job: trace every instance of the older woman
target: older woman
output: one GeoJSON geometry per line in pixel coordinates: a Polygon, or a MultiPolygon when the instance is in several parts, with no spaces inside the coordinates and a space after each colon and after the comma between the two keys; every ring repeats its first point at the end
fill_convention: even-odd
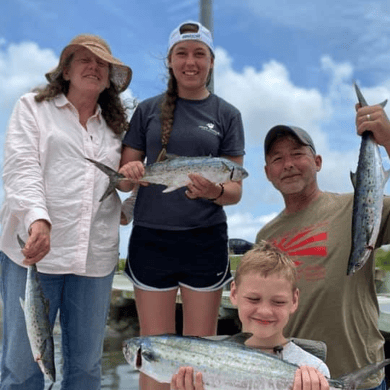
{"type": "Polygon", "coordinates": [[[3,180],[5,197],[1,214],[2,234],[0,241],[1,291],[4,304],[4,326],[0,389],[44,389],[44,378],[32,355],[26,331],[26,326],[19,300],[24,294],[26,279],[26,266],[36,263],[44,293],[50,304],[49,318],[52,326],[59,310],[62,331],[63,375],[62,389],[100,389],[101,375],[101,357],[113,275],[118,257],[118,231],[120,216],[120,200],[117,195],[111,196],[103,202],[99,202],[106,185],[106,178],[85,157],[101,161],[115,169],[119,167],[121,152],[121,135],[127,124],[126,111],[118,95],[129,86],[132,70],[112,56],[108,45],[102,38],[92,35],[78,35],[64,48],[57,68],[46,75],[49,83],[45,88],[22,96],[17,103],[9,123],[5,147],[3,180]],[[27,243],[22,253],[16,238],[18,234],[27,243]]]}

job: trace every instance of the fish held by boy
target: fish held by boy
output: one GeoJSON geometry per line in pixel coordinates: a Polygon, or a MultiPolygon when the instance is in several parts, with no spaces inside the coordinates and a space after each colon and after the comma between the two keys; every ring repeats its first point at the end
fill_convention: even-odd
{"type": "MultiPolygon", "coordinates": [[[[173,375],[177,373],[180,367],[189,366],[193,367],[195,372],[202,372],[204,390],[234,390],[238,389],[267,390],[271,389],[284,390],[292,388],[297,365],[288,362],[254,348],[247,347],[241,343],[252,334],[240,334],[221,341],[215,341],[197,337],[169,335],[135,337],[124,342],[123,353],[128,363],[136,369],[162,383],[170,383],[173,375]]],[[[346,375],[336,380],[328,379],[330,389],[355,389],[369,376],[390,363],[390,358],[380,363],[367,366],[351,374],[346,375]]]]}
{"type": "MultiPolygon", "coordinates": [[[[145,166],[145,173],[141,180],[143,182],[147,182],[151,184],[158,184],[166,186],[162,193],[168,193],[185,186],[190,182],[188,175],[192,173],[197,173],[209,180],[216,183],[222,183],[230,181],[239,181],[244,179],[248,176],[248,172],[240,165],[228,159],[220,157],[187,157],[175,156],[167,154],[164,161],[158,162],[145,166]]],[[[107,189],[100,200],[101,202],[112,193],[119,182],[123,180],[129,180],[124,175],[120,174],[106,165],[91,159],[85,158],[109,176],[109,184],[107,189]]]]}
{"type": "MultiPolygon", "coordinates": [[[[390,171],[384,171],[378,145],[375,141],[370,131],[365,131],[362,135],[357,169],[356,173],[351,173],[351,180],[354,187],[354,195],[352,221],[352,243],[350,255],[348,263],[347,274],[352,274],[364,266],[374,249],[379,232],[383,203],[383,193],[384,187],[390,175],[390,171]]],[[[368,105],[356,83],[354,85],[359,103],[363,107],[368,105]]],[[[387,100],[380,104],[383,108],[386,104],[387,100]]]]}
{"type": "MultiPolygon", "coordinates": [[[[25,291],[25,300],[19,298],[21,306],[23,310],[25,318],[28,337],[34,359],[38,364],[43,374],[47,376],[52,383],[49,388],[51,389],[56,379],[56,375],[54,359],[54,343],[52,330],[49,319],[49,302],[44,296],[39,277],[36,264],[28,266],[25,291]]],[[[25,245],[24,241],[17,234],[17,238],[20,246],[23,249],[25,245]]]]}

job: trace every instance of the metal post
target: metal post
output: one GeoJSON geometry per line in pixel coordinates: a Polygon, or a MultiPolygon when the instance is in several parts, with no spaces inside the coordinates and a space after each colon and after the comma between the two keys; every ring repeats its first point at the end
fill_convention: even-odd
{"type": "MultiPolygon", "coordinates": [[[[213,21],[212,4],[212,0],[200,0],[200,16],[199,14],[200,23],[210,30],[210,31],[213,36],[213,21]]],[[[214,77],[213,73],[208,87],[208,89],[213,93],[214,91],[214,77]]]]}

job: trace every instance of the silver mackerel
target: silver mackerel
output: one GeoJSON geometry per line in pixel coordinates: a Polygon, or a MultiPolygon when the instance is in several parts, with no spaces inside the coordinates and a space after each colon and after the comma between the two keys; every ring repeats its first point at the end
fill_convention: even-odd
{"type": "MultiPolygon", "coordinates": [[[[34,360],[37,362],[43,374],[47,376],[53,383],[49,388],[50,390],[56,379],[56,375],[54,359],[54,344],[52,330],[49,320],[49,302],[44,296],[41,284],[39,278],[36,265],[34,264],[27,268],[27,274],[25,292],[25,299],[19,298],[25,317],[27,332],[34,360]]],[[[24,248],[24,241],[18,236],[16,236],[21,247],[24,248]]]]}
{"type": "Polygon", "coordinates": [[[178,157],[167,154],[167,159],[161,162],[148,165],[145,168],[145,173],[142,180],[150,183],[163,185],[167,187],[162,191],[165,193],[170,192],[187,185],[190,181],[187,174],[196,173],[209,180],[216,183],[224,183],[230,181],[239,181],[245,179],[248,175],[247,171],[240,165],[225,158],[217,157],[178,157]]]}
{"type": "MultiPolygon", "coordinates": [[[[209,180],[216,183],[222,183],[230,181],[239,181],[245,179],[248,175],[247,171],[240,165],[225,158],[217,157],[188,157],[176,156],[167,154],[167,158],[164,161],[151,164],[145,166],[145,173],[141,180],[153,184],[165,185],[164,193],[170,192],[187,185],[190,181],[188,174],[193,173],[197,173],[209,180]]],[[[107,166],[93,159],[85,158],[92,163],[102,171],[108,175],[110,181],[107,189],[100,200],[103,200],[113,192],[117,184],[123,180],[130,180],[107,166]]]]}
{"type": "MultiPolygon", "coordinates": [[[[269,354],[264,353],[259,350],[247,347],[241,343],[233,342],[234,338],[226,341],[216,341],[190,336],[184,337],[172,335],[136,337],[128,340],[124,343],[123,352],[128,363],[136,369],[162,383],[170,383],[172,377],[180,367],[187,366],[193,367],[195,372],[202,372],[205,390],[283,390],[292,389],[295,372],[298,367],[269,354]]],[[[390,363],[390,358],[380,363],[366,367],[356,372],[337,380],[329,379],[330,389],[355,389],[368,376],[390,363]]]]}
{"type": "MultiPolygon", "coordinates": [[[[354,188],[354,195],[352,221],[352,243],[350,255],[348,263],[347,274],[350,275],[362,268],[374,250],[380,227],[383,204],[383,192],[385,184],[389,176],[389,171],[384,171],[378,145],[373,138],[371,132],[367,131],[362,134],[358,165],[356,173],[351,173],[351,178],[354,188]]],[[[357,85],[354,84],[359,103],[363,107],[368,105],[357,85]]],[[[380,104],[383,108],[387,101],[380,104]]]]}

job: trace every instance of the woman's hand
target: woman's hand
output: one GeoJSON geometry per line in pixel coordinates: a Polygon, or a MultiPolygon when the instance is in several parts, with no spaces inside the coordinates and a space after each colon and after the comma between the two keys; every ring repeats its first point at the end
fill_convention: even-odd
{"type": "Polygon", "coordinates": [[[119,190],[124,191],[122,192],[127,192],[133,189],[135,184],[139,184],[145,186],[146,186],[150,183],[140,181],[145,173],[145,169],[143,163],[139,161],[130,161],[121,167],[118,172],[130,180],[125,180],[121,181],[119,185],[117,186],[119,190]]]}
{"type": "Polygon", "coordinates": [[[21,252],[24,254],[25,258],[23,262],[26,265],[31,265],[36,263],[43,259],[50,250],[50,238],[51,226],[49,222],[45,220],[37,220],[31,224],[29,231],[29,237],[24,248],[21,252]]]}
{"type": "Polygon", "coordinates": [[[130,181],[134,183],[138,183],[143,176],[145,172],[144,166],[142,162],[140,161],[130,161],[124,165],[119,169],[119,173],[123,174],[126,178],[130,179],[130,181]]]}
{"type": "Polygon", "coordinates": [[[202,375],[199,371],[195,376],[195,381],[194,378],[194,371],[192,367],[181,367],[178,373],[173,376],[171,382],[171,386],[172,390],[204,390],[202,376],[202,375]]]}
{"type": "Polygon", "coordinates": [[[316,369],[312,367],[303,366],[298,368],[296,372],[294,381],[293,390],[329,390],[329,385],[327,379],[316,369]]]}
{"type": "Polygon", "coordinates": [[[204,198],[207,199],[215,199],[220,195],[222,190],[221,186],[217,184],[212,182],[198,174],[193,173],[188,175],[188,176],[191,181],[187,184],[186,196],[190,199],[204,198]]]}
{"type": "Polygon", "coordinates": [[[126,192],[131,191],[134,187],[135,184],[148,185],[148,183],[142,182],[140,180],[143,176],[145,172],[145,168],[143,163],[145,159],[145,155],[143,151],[138,150],[128,147],[123,147],[122,154],[120,164],[120,168],[118,172],[120,173],[130,180],[122,180],[117,187],[120,191],[126,192]]]}

